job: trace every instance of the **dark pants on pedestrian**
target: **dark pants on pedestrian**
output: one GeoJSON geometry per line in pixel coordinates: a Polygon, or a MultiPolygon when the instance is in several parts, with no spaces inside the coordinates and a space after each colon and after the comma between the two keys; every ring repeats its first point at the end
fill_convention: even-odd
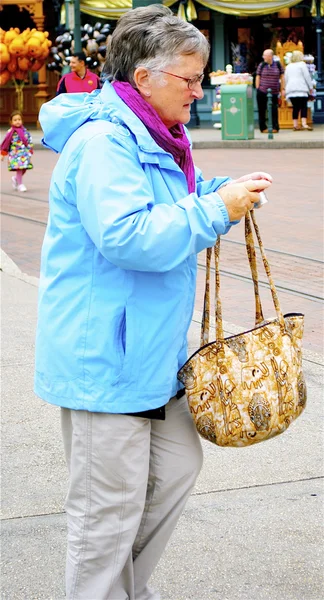
{"type": "MultiPolygon", "coordinates": [[[[267,105],[267,94],[257,89],[257,99],[259,119],[259,127],[261,132],[267,129],[266,119],[267,105]]],[[[278,94],[272,94],[272,129],[279,131],[278,112],[278,94]]]]}
{"type": "Polygon", "coordinates": [[[301,114],[302,119],[307,117],[307,97],[292,97],[288,99],[291,101],[293,108],[293,119],[298,119],[299,111],[301,114]]]}

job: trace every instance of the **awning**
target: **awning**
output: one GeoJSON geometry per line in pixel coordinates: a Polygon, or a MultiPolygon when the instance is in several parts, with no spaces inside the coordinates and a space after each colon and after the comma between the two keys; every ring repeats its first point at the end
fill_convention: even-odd
{"type": "MultiPolygon", "coordinates": [[[[253,16],[269,14],[280,11],[282,9],[294,6],[300,3],[300,0],[203,0],[199,0],[200,4],[212,10],[236,16],[253,16]]],[[[114,19],[118,18],[127,11],[132,8],[132,0],[81,0],[80,5],[81,12],[95,17],[100,19],[114,19]]],[[[167,7],[172,5],[178,0],[164,0],[164,3],[167,7]]],[[[324,11],[324,1],[321,1],[321,11],[324,11]]]]}
{"type": "MultiPolygon", "coordinates": [[[[261,1],[257,0],[199,0],[200,4],[212,10],[236,16],[254,16],[270,14],[277,12],[282,9],[294,6],[300,3],[300,0],[265,0],[261,1]]],[[[170,7],[174,2],[174,0],[168,0],[163,3],[170,7]]]]}
{"type": "Polygon", "coordinates": [[[80,0],[80,8],[81,12],[95,17],[99,19],[116,19],[126,12],[132,8],[132,0],[80,0]]]}

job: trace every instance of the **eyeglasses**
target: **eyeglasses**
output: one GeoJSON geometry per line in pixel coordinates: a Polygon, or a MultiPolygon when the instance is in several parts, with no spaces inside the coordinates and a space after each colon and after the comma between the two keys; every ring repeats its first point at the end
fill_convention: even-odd
{"type": "Polygon", "coordinates": [[[188,89],[192,90],[198,83],[201,84],[203,80],[204,76],[204,73],[201,74],[191,78],[187,78],[162,70],[159,71],[161,72],[183,80],[187,82],[188,88],[188,89]]]}

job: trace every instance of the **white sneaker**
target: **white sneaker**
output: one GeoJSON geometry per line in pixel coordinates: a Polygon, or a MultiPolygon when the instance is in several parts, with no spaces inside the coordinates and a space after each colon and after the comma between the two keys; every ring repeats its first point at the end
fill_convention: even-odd
{"type": "Polygon", "coordinates": [[[24,192],[28,190],[27,189],[25,185],[24,184],[20,184],[18,187],[18,191],[20,192],[24,192]]]}
{"type": "Polygon", "coordinates": [[[12,184],[13,189],[16,190],[17,190],[18,186],[18,185],[17,181],[16,176],[13,175],[11,178],[12,184]]]}

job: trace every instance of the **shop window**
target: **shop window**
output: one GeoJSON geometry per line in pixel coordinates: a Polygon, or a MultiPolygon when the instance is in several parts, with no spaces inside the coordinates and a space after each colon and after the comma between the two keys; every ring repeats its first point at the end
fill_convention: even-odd
{"type": "Polygon", "coordinates": [[[291,17],[296,18],[300,18],[304,16],[304,12],[303,8],[292,8],[291,11],[291,17]]]}
{"type": "Polygon", "coordinates": [[[285,8],[281,10],[277,13],[278,18],[290,18],[290,10],[289,8],[285,8]]]}
{"type": "Polygon", "coordinates": [[[205,21],[209,21],[210,19],[210,11],[206,10],[198,10],[198,20],[205,21]]]}

